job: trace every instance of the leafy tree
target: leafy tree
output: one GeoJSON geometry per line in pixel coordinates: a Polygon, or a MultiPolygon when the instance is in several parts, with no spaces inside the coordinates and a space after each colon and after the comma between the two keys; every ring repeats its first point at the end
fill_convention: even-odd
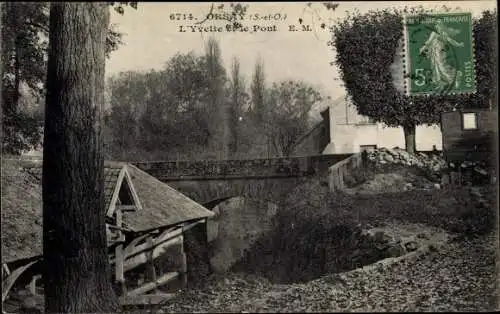
{"type": "Polygon", "coordinates": [[[148,88],[147,93],[143,94],[144,110],[139,119],[140,137],[140,141],[141,147],[147,152],[151,152],[159,150],[167,151],[179,145],[182,141],[184,136],[180,132],[184,127],[178,119],[180,115],[178,111],[178,107],[174,106],[176,103],[169,93],[171,92],[165,88],[165,73],[160,71],[151,71],[145,75],[145,81],[148,88]]]}
{"type": "Polygon", "coordinates": [[[493,108],[497,106],[497,93],[498,75],[498,49],[497,42],[498,38],[497,13],[496,9],[493,12],[488,10],[483,12],[481,17],[474,21],[473,33],[474,35],[476,64],[477,94],[473,96],[471,102],[464,101],[463,107],[471,106],[484,108],[489,106],[490,102],[493,108]]]}
{"type": "Polygon", "coordinates": [[[162,154],[161,158],[166,158],[166,153],[170,154],[174,151],[193,149],[197,146],[207,146],[209,138],[208,120],[207,115],[209,82],[206,61],[204,56],[197,56],[192,52],[184,54],[178,53],[168,60],[162,70],[145,73],[137,72],[130,72],[122,73],[109,80],[108,87],[110,91],[110,103],[111,107],[106,124],[110,130],[111,138],[111,157],[116,158],[146,158],[157,153],[162,154]],[[134,154],[139,151],[144,152],[138,156],[134,154]]]}
{"type": "Polygon", "coordinates": [[[486,38],[483,42],[476,40],[476,48],[478,83],[478,93],[474,95],[449,95],[426,97],[409,97],[405,95],[395,87],[391,67],[395,61],[396,54],[403,35],[403,13],[429,13],[433,11],[420,7],[401,10],[389,9],[374,11],[362,15],[358,13],[348,15],[345,19],[332,27],[333,37],[331,44],[336,50],[336,63],[340,69],[341,77],[350,96],[359,113],[373,118],[390,126],[402,126],[404,131],[407,151],[415,152],[415,127],[422,124],[433,124],[439,122],[441,112],[449,110],[455,107],[464,107],[468,106],[481,107],[487,106],[491,95],[492,73],[496,71],[492,63],[494,59],[492,52],[495,46],[492,36],[488,34],[488,30],[496,26],[496,22],[492,25],[492,21],[496,20],[492,14],[483,15],[482,19],[474,22],[474,32],[477,38],[486,38]]]}
{"type": "Polygon", "coordinates": [[[209,84],[207,102],[208,100],[207,107],[211,130],[210,134],[212,142],[212,148],[218,151],[222,159],[227,159],[229,152],[229,144],[230,140],[229,133],[229,116],[228,103],[225,99],[226,72],[223,66],[220,48],[218,43],[213,36],[208,41],[206,47],[206,62],[209,84]]]}
{"type": "Polygon", "coordinates": [[[106,125],[110,128],[112,143],[110,143],[112,151],[118,154],[113,157],[122,157],[126,152],[134,149],[140,136],[138,119],[144,110],[145,99],[148,89],[144,74],[130,71],[128,72],[123,72],[116,76],[108,79],[108,87],[110,91],[110,111],[106,118],[107,122],[106,125]]]}
{"type": "Polygon", "coordinates": [[[207,61],[205,57],[196,56],[193,51],[185,54],[178,53],[168,60],[164,69],[166,83],[166,87],[175,101],[174,105],[176,111],[183,112],[190,111],[199,108],[204,97],[206,97],[209,87],[209,76],[207,65],[207,61]]]}
{"type": "Polygon", "coordinates": [[[176,148],[184,147],[205,146],[208,144],[211,129],[209,125],[210,121],[207,117],[214,105],[207,101],[211,85],[210,84],[209,74],[206,56],[196,56],[193,51],[186,54],[177,54],[170,58],[163,71],[165,78],[165,84],[169,98],[169,115],[167,115],[168,125],[171,125],[172,133],[178,140],[175,144],[176,148]]]}
{"type": "Polygon", "coordinates": [[[48,62],[43,165],[43,231],[45,311],[52,313],[115,312],[119,305],[110,283],[110,265],[108,259],[104,209],[104,180],[101,125],[101,111],[104,101],[105,42],[109,19],[109,6],[104,3],[83,3],[53,2],[50,9],[50,32],[48,62]]]}
{"type": "Polygon", "coordinates": [[[238,145],[240,134],[240,122],[242,119],[245,108],[244,107],[247,102],[249,97],[245,90],[245,81],[240,71],[240,63],[237,57],[233,58],[231,73],[231,79],[229,89],[229,117],[230,115],[229,127],[231,139],[230,142],[230,153],[233,154],[238,151],[238,145]]]}
{"type": "MultiPolygon", "coordinates": [[[[42,97],[45,92],[45,82],[47,59],[47,41],[49,34],[49,2],[7,2],[3,5],[2,16],[2,35],[1,39],[2,51],[2,66],[3,70],[2,77],[2,106],[4,117],[3,126],[3,150],[10,153],[19,153],[34,146],[40,142],[41,136],[40,130],[43,126],[43,120],[40,115],[36,116],[24,111],[19,107],[19,103],[22,98],[28,98],[32,96],[36,100],[42,97]]],[[[109,58],[110,53],[118,48],[121,43],[122,34],[116,31],[115,25],[111,25],[107,32],[106,43],[106,54],[109,58]]],[[[129,4],[136,8],[136,2],[124,2],[116,4],[112,3],[117,11],[123,11],[123,6],[129,4]]],[[[38,102],[33,105],[41,106],[38,102]]]]}
{"type": "Polygon", "coordinates": [[[265,129],[276,151],[282,156],[289,156],[292,151],[293,145],[296,141],[308,128],[308,114],[314,104],[322,100],[321,94],[311,86],[303,82],[290,80],[273,84],[270,90],[265,119],[265,129]]]}
{"type": "Polygon", "coordinates": [[[9,153],[17,153],[39,143],[40,137],[39,128],[44,122],[20,110],[19,106],[23,89],[28,97],[32,94],[40,94],[43,89],[43,81],[45,73],[45,67],[48,30],[48,4],[43,2],[32,3],[20,2],[7,2],[2,5],[2,65],[3,69],[2,82],[3,86],[2,90],[3,128],[3,150],[9,153]]]}
{"type": "Polygon", "coordinates": [[[262,59],[259,58],[256,62],[252,78],[251,86],[251,90],[252,110],[256,124],[263,122],[263,117],[266,110],[265,97],[266,85],[264,65],[262,59]]]}

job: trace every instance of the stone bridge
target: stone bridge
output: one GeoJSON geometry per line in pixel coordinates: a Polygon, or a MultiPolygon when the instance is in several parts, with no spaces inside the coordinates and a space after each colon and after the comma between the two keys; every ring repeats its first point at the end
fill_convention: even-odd
{"type": "Polygon", "coordinates": [[[339,155],[325,155],[264,159],[234,160],[175,161],[143,162],[134,162],[133,164],[188,196],[198,202],[210,208],[226,199],[237,196],[243,196],[276,202],[280,200],[283,195],[292,189],[303,179],[311,176],[327,174],[327,169],[334,164],[350,156],[352,154],[341,154],[339,155]]]}

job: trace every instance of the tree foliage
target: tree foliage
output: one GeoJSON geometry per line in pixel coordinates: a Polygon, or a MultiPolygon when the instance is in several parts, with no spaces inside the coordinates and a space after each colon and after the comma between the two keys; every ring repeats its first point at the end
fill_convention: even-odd
{"type": "Polygon", "coordinates": [[[109,79],[108,86],[111,95],[110,100],[110,109],[106,119],[110,138],[108,144],[114,158],[125,159],[136,159],[145,158],[149,155],[164,154],[175,152],[182,148],[189,149],[199,146],[208,145],[210,132],[208,115],[209,105],[209,76],[205,56],[196,56],[193,52],[184,54],[178,53],[167,61],[163,69],[144,73],[138,72],[123,72],[109,79]]]}
{"type": "Polygon", "coordinates": [[[110,135],[107,144],[110,158],[124,160],[164,159],[175,158],[217,158],[258,157],[289,154],[293,142],[308,129],[308,113],[314,103],[320,99],[319,93],[304,82],[285,81],[268,89],[260,82],[266,82],[261,62],[258,78],[260,86],[258,92],[262,110],[262,117],[259,123],[254,119],[248,87],[238,59],[234,57],[228,76],[221,60],[221,52],[217,42],[212,42],[203,55],[197,55],[193,52],[178,53],[171,57],[160,70],[147,72],[126,72],[118,74],[109,80],[108,85],[110,92],[110,107],[106,120],[107,131],[110,135]],[[267,138],[273,147],[265,147],[267,138]],[[224,156],[220,152],[225,148],[224,156]]]}
{"type": "Polygon", "coordinates": [[[395,61],[397,51],[403,37],[403,15],[407,13],[416,14],[433,12],[420,6],[401,10],[393,9],[387,9],[369,12],[365,14],[354,13],[349,15],[343,20],[332,27],[333,38],[331,42],[336,52],[335,64],[339,67],[341,77],[350,96],[359,113],[373,118],[390,126],[403,126],[407,136],[407,150],[409,144],[414,144],[415,127],[424,124],[433,124],[439,122],[441,112],[457,107],[485,107],[489,105],[489,99],[492,93],[491,86],[496,82],[493,77],[495,67],[492,63],[495,58],[493,52],[495,45],[490,30],[496,28],[496,15],[488,12],[484,13],[482,18],[474,21],[474,26],[478,88],[478,93],[474,95],[449,95],[426,97],[411,97],[407,96],[395,87],[391,68],[395,61]],[[410,139],[414,143],[408,143],[410,139]]]}
{"type": "Polygon", "coordinates": [[[229,132],[231,137],[229,145],[230,154],[235,154],[238,150],[239,143],[241,140],[242,134],[241,123],[240,123],[243,118],[246,106],[249,100],[249,96],[245,90],[245,80],[240,70],[240,64],[239,59],[235,57],[232,62],[230,84],[228,89],[229,101],[228,107],[229,107],[229,132]]]}
{"type": "Polygon", "coordinates": [[[21,101],[32,95],[40,95],[43,90],[43,83],[46,72],[46,58],[48,27],[48,3],[5,2],[3,6],[2,15],[2,76],[3,144],[2,149],[9,153],[15,153],[28,148],[39,142],[41,138],[40,129],[43,120],[24,111],[19,106],[21,101]]]}
{"type": "Polygon", "coordinates": [[[252,109],[254,118],[256,121],[256,123],[262,122],[265,109],[265,98],[266,86],[264,65],[261,59],[258,58],[255,65],[251,85],[252,109]]]}
{"type": "MultiPolygon", "coordinates": [[[[497,14],[496,10],[492,11],[484,11],[481,17],[474,22],[473,31],[475,47],[477,86],[477,93],[470,104],[471,106],[483,108],[488,107],[491,99],[492,106],[496,106],[496,92],[498,85],[498,41],[498,35],[497,14]]],[[[467,101],[462,105],[467,108],[467,101]]]]}
{"type": "Polygon", "coordinates": [[[311,86],[303,82],[290,80],[273,84],[269,91],[268,100],[266,104],[265,119],[265,130],[275,149],[281,156],[289,156],[292,152],[293,145],[299,137],[307,131],[308,127],[308,114],[313,106],[322,100],[321,94],[311,86]]]}
{"type": "Polygon", "coordinates": [[[209,123],[213,148],[218,151],[220,155],[223,159],[227,159],[229,155],[230,136],[229,123],[229,112],[228,107],[229,103],[225,100],[225,96],[224,94],[227,81],[227,75],[223,64],[221,52],[219,44],[214,37],[210,37],[207,42],[205,55],[209,82],[208,94],[209,106],[213,107],[213,111],[209,109],[207,113],[211,121],[218,121],[218,123],[209,123]]]}
{"type": "MultiPolygon", "coordinates": [[[[2,50],[2,107],[4,115],[2,147],[4,151],[11,153],[18,153],[40,144],[41,136],[41,129],[43,125],[43,115],[33,115],[33,109],[28,112],[19,106],[22,99],[34,102],[29,107],[36,107],[34,111],[43,112],[42,98],[45,92],[45,78],[47,71],[47,55],[49,31],[49,2],[7,2],[2,5],[2,36],[1,40],[2,50]]],[[[107,57],[122,44],[121,38],[122,34],[118,32],[115,25],[110,25],[106,39],[106,53],[107,57]]],[[[123,2],[118,4],[110,3],[118,11],[123,11],[123,5],[129,5],[136,8],[137,2],[123,2]]]]}

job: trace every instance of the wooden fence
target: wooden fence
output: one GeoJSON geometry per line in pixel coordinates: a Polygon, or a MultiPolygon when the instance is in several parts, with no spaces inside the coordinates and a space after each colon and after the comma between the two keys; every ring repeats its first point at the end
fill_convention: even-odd
{"type": "Polygon", "coordinates": [[[367,157],[365,152],[361,153],[357,153],[339,162],[332,166],[328,170],[328,184],[330,192],[336,191],[344,189],[346,186],[344,179],[349,173],[358,168],[364,167],[366,164],[366,159],[367,157]]]}

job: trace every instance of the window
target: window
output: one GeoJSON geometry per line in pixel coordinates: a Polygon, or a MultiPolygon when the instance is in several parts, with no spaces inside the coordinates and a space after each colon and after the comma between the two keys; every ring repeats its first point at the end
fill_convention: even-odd
{"type": "Polygon", "coordinates": [[[475,113],[463,113],[462,118],[462,125],[464,130],[476,130],[477,128],[477,114],[475,113]]]}
{"type": "Polygon", "coordinates": [[[375,150],[377,149],[377,145],[360,145],[360,150],[361,152],[366,151],[370,151],[375,150]]]}
{"type": "Polygon", "coordinates": [[[375,120],[371,117],[365,116],[359,116],[358,119],[357,124],[361,125],[368,124],[375,124],[375,120]]]}

